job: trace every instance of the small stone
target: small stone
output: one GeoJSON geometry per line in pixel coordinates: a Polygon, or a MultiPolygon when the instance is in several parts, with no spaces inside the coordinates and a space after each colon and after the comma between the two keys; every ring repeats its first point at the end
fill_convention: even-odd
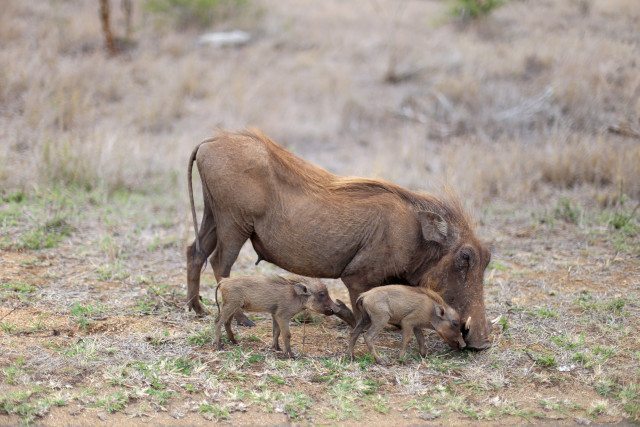
{"type": "Polygon", "coordinates": [[[182,412],[177,410],[172,410],[170,414],[173,418],[178,419],[180,419],[184,417],[186,415],[182,412]]]}
{"type": "Polygon", "coordinates": [[[246,412],[247,410],[247,405],[242,402],[236,402],[236,403],[229,406],[228,408],[230,412],[246,412]]]}
{"type": "Polygon", "coordinates": [[[72,416],[76,416],[83,412],[84,411],[84,407],[80,406],[78,406],[74,409],[69,411],[69,415],[72,416]]]}
{"type": "Polygon", "coordinates": [[[591,421],[590,420],[585,418],[578,417],[573,420],[579,425],[590,425],[591,423],[591,421]]]}
{"type": "Polygon", "coordinates": [[[433,420],[439,417],[441,415],[438,413],[430,412],[426,412],[419,415],[419,418],[429,421],[429,420],[433,420]]]}
{"type": "Polygon", "coordinates": [[[498,396],[496,396],[489,400],[492,405],[497,407],[501,402],[501,398],[498,396]]]}
{"type": "Polygon", "coordinates": [[[247,44],[251,39],[251,35],[246,32],[238,30],[233,31],[221,32],[214,32],[203,34],[198,38],[197,43],[200,45],[209,45],[217,47],[235,47],[247,44]]]}
{"type": "Polygon", "coordinates": [[[98,414],[97,412],[97,417],[102,421],[106,421],[108,417],[107,418],[107,414],[103,412],[99,412],[98,414]]]}

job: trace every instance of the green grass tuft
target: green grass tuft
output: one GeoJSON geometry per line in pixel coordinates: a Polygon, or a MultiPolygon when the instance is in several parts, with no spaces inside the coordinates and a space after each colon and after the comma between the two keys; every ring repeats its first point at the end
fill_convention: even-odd
{"type": "Polygon", "coordinates": [[[128,394],[122,391],[120,391],[110,394],[100,399],[95,402],[95,406],[103,409],[110,413],[113,413],[123,411],[126,407],[128,403],[130,398],[128,394]]]}
{"type": "Polygon", "coordinates": [[[546,307],[541,307],[534,310],[534,314],[538,317],[543,318],[556,318],[560,315],[554,310],[550,308],[546,307]]]}
{"type": "Polygon", "coordinates": [[[580,208],[574,205],[570,199],[562,197],[558,202],[554,210],[554,215],[555,219],[562,220],[568,223],[575,224],[579,224],[582,216],[582,212],[580,208]]]}
{"type": "Polygon", "coordinates": [[[557,361],[555,355],[546,352],[542,353],[536,352],[528,352],[529,356],[534,360],[537,365],[543,367],[548,368],[552,368],[557,366],[557,361]]]}
{"type": "Polygon", "coordinates": [[[70,314],[73,319],[82,329],[86,330],[92,322],[94,317],[100,314],[104,311],[102,307],[95,305],[89,304],[85,305],[77,303],[71,307],[70,314]]]}
{"type": "Polygon", "coordinates": [[[551,337],[550,339],[553,343],[562,348],[568,350],[575,350],[584,347],[585,342],[585,338],[584,334],[575,335],[575,336],[567,334],[562,334],[560,335],[556,335],[551,337]]]}
{"type": "Polygon", "coordinates": [[[215,337],[214,335],[214,331],[212,327],[207,327],[199,331],[194,334],[188,336],[187,341],[190,345],[203,346],[214,342],[215,337]]]}
{"type": "Polygon", "coordinates": [[[248,4],[248,0],[146,0],[145,7],[148,11],[156,15],[161,18],[173,21],[179,28],[194,27],[205,28],[209,26],[214,22],[231,16],[239,13],[248,4]]]}
{"type": "Polygon", "coordinates": [[[505,3],[506,0],[451,0],[450,12],[453,16],[457,16],[466,19],[477,19],[488,14],[495,9],[505,3]]]}
{"type": "Polygon", "coordinates": [[[229,419],[229,411],[224,407],[220,405],[216,404],[202,403],[198,409],[199,413],[203,415],[208,415],[214,419],[218,421],[225,420],[229,419]]]}
{"type": "Polygon", "coordinates": [[[56,217],[48,221],[43,225],[38,227],[22,235],[17,246],[18,249],[24,249],[35,250],[53,248],[57,246],[60,242],[71,235],[74,227],[70,226],[64,217],[56,217]]]}

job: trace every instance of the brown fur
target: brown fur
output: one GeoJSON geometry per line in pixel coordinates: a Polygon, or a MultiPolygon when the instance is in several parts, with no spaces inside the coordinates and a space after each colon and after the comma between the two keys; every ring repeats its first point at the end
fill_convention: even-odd
{"type": "Polygon", "coordinates": [[[233,343],[237,343],[230,324],[235,313],[240,310],[271,313],[273,324],[273,346],[274,350],[280,350],[279,337],[282,332],[286,356],[293,357],[290,342],[289,322],[292,317],[303,310],[308,309],[327,315],[331,315],[337,307],[330,297],[325,285],[318,280],[312,280],[300,277],[264,276],[255,275],[251,276],[241,276],[223,279],[216,290],[216,303],[219,289],[223,302],[215,326],[215,341],[218,348],[222,348],[221,337],[221,327],[224,323],[229,340],[233,343]]]}
{"type": "Polygon", "coordinates": [[[243,243],[250,239],[259,257],[294,273],[314,277],[341,278],[349,290],[352,306],[357,317],[356,299],[362,292],[385,283],[397,283],[428,287],[437,292],[464,317],[473,317],[467,339],[471,347],[484,348],[489,342],[484,309],[482,278],[489,256],[485,247],[477,238],[471,222],[457,200],[452,197],[438,198],[429,194],[416,193],[382,180],[336,176],[295,156],[258,132],[223,133],[195,148],[190,160],[189,181],[193,160],[197,164],[203,184],[204,216],[197,238],[187,251],[189,306],[199,313],[203,311],[198,298],[200,271],[209,254],[217,280],[227,277],[243,243]],[[462,272],[460,257],[464,251],[472,257],[462,272]]]}
{"type": "Polygon", "coordinates": [[[353,357],[353,349],[358,338],[366,328],[365,341],[370,351],[378,363],[385,363],[384,359],[376,351],[374,341],[377,336],[388,323],[402,326],[403,341],[400,357],[404,358],[413,333],[416,337],[421,355],[426,356],[425,340],[421,329],[426,327],[433,329],[452,347],[457,349],[466,347],[462,336],[460,318],[457,312],[447,305],[437,293],[425,288],[416,288],[400,285],[390,285],[375,288],[364,293],[357,299],[357,305],[362,309],[362,317],[350,335],[348,353],[353,357]]]}

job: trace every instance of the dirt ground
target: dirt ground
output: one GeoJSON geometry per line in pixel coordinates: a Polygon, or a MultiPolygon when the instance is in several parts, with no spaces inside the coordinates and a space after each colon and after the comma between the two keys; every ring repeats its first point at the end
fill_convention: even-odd
{"type": "MultiPolygon", "coordinates": [[[[465,21],[450,14],[450,0],[373,0],[362,2],[295,0],[238,2],[248,6],[230,18],[203,26],[176,24],[136,2],[132,38],[124,38],[122,12],[114,5],[113,27],[124,50],[114,58],[104,52],[96,2],[4,0],[0,12],[0,424],[201,425],[216,421],[229,424],[543,424],[636,423],[640,421],[640,91],[640,7],[637,0],[511,0],[479,20],[465,21]],[[194,239],[185,182],[187,159],[193,147],[218,127],[238,129],[256,125],[297,155],[339,174],[384,178],[413,189],[439,191],[443,182],[456,190],[477,221],[477,234],[491,246],[492,261],[485,273],[485,298],[489,319],[495,319],[492,347],[482,352],[452,352],[433,332],[428,335],[429,356],[421,358],[414,347],[407,361],[377,367],[360,340],[354,362],[345,357],[348,328],[335,318],[314,317],[311,323],[292,322],[294,349],[300,357],[290,361],[269,349],[271,322],[267,316],[254,316],[258,326],[240,329],[240,346],[212,347],[212,316],[200,318],[185,310],[185,247],[194,239]],[[249,30],[253,39],[243,47],[222,49],[196,43],[203,31],[238,29],[249,30]]],[[[264,261],[255,267],[256,254],[246,245],[231,274],[280,272],[264,261]]],[[[382,352],[395,363],[399,355],[400,332],[390,327],[379,340],[382,352]]],[[[213,310],[215,283],[210,267],[204,272],[202,295],[213,310]]],[[[341,281],[325,280],[334,298],[349,301],[341,281]]],[[[202,206],[196,174],[197,205],[202,206]]]]}
{"type": "MultiPolygon", "coordinates": [[[[257,316],[257,327],[240,330],[240,344],[217,352],[212,345],[211,317],[200,319],[185,311],[185,268],[182,248],[190,227],[178,197],[125,194],[109,197],[94,193],[61,191],[3,204],[6,233],[0,275],[2,289],[1,324],[2,409],[12,415],[2,415],[3,423],[34,421],[55,425],[101,423],[204,424],[210,419],[239,424],[312,423],[349,424],[365,422],[403,424],[428,423],[465,424],[469,422],[512,423],[526,422],[599,423],[638,419],[640,276],[637,233],[629,237],[598,222],[599,213],[583,212],[581,225],[571,223],[561,213],[524,212],[516,207],[488,206],[479,231],[493,245],[493,260],[484,277],[489,318],[503,317],[493,329],[493,347],[483,352],[452,352],[433,332],[428,337],[429,355],[421,359],[414,348],[407,363],[376,367],[360,341],[354,363],[344,357],[348,328],[337,319],[318,317],[310,324],[291,326],[296,360],[285,360],[269,349],[271,325],[269,317],[257,316]],[[62,235],[55,247],[32,250],[24,248],[39,223],[52,212],[70,212],[69,232],[62,235]]],[[[278,271],[266,263],[254,268],[255,254],[249,245],[243,249],[232,274],[278,271]]],[[[390,328],[381,340],[382,351],[396,361],[400,342],[399,332],[390,328]]],[[[209,269],[203,275],[205,300],[213,307],[214,279],[209,269]]],[[[348,300],[340,281],[327,281],[333,297],[348,300]]],[[[44,231],[53,237],[64,226],[44,231]]]]}

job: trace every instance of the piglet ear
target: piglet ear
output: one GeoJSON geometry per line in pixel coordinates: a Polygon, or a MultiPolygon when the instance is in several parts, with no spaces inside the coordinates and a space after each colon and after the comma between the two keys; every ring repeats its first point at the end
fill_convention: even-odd
{"type": "Polygon", "coordinates": [[[300,283],[295,283],[294,286],[295,293],[298,295],[305,296],[309,296],[310,294],[309,290],[307,288],[304,284],[300,283]]]}
{"type": "Polygon", "coordinates": [[[434,308],[436,316],[441,319],[444,319],[445,315],[445,310],[443,306],[438,304],[436,304],[434,308]]]}

